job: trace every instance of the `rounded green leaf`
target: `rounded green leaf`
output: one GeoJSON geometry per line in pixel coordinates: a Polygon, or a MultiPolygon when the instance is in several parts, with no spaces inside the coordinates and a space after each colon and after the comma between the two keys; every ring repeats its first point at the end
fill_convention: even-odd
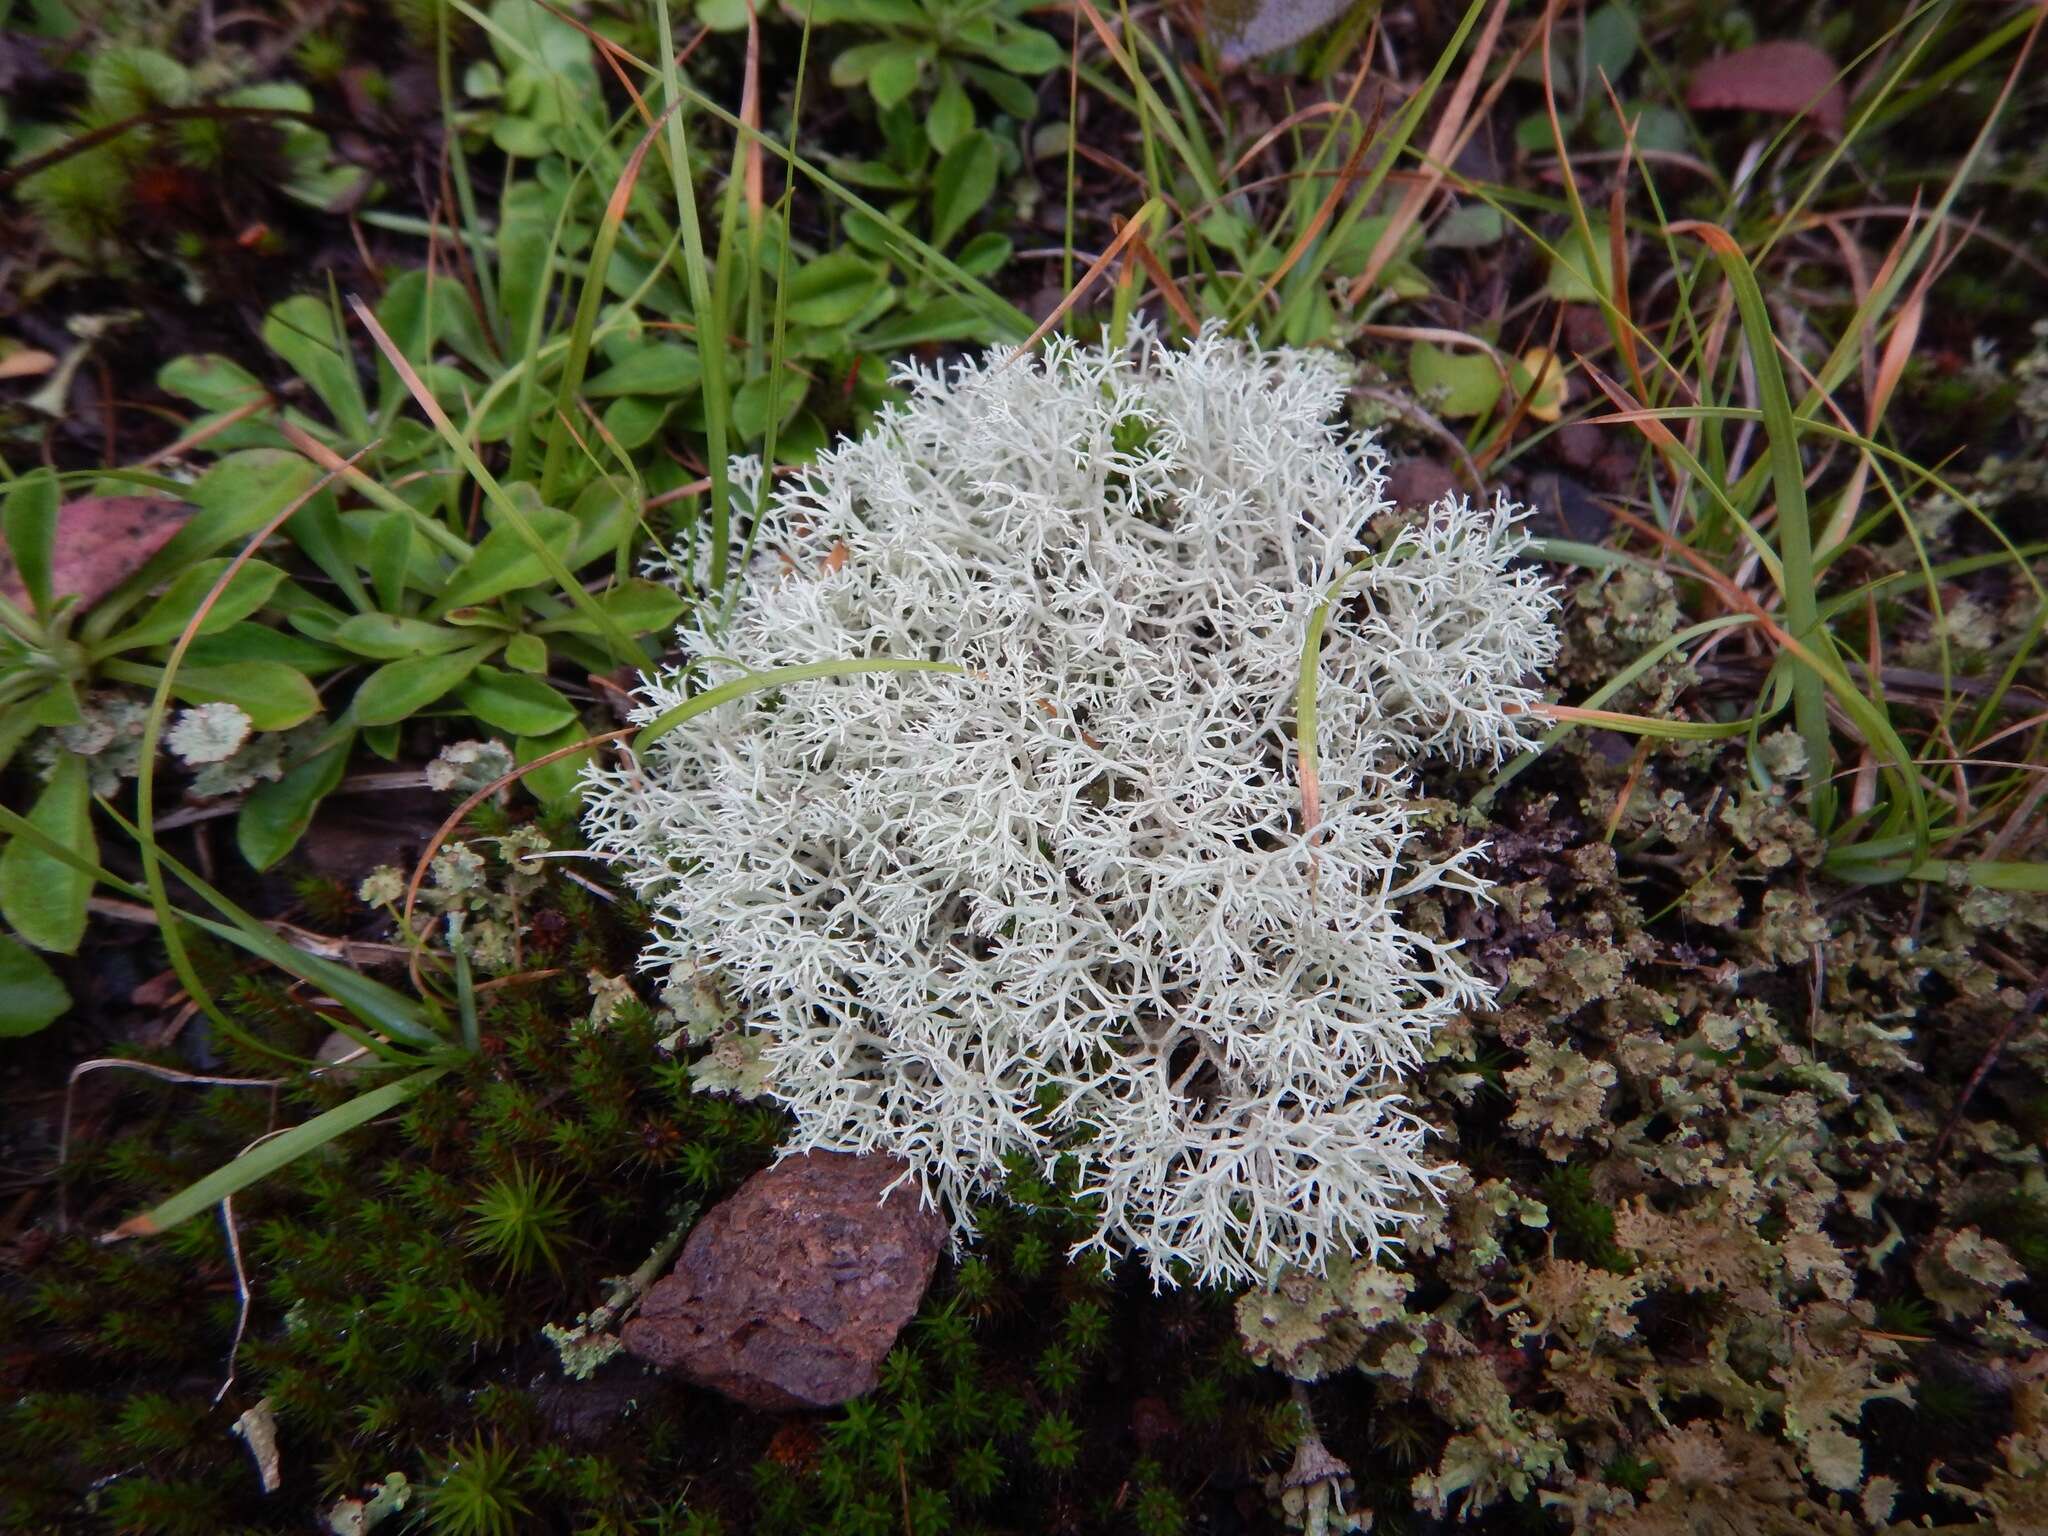
{"type": "Polygon", "coordinates": [[[622,449],[630,451],[644,447],[657,433],[670,408],[669,401],[641,396],[627,396],[612,401],[604,411],[602,420],[606,431],[622,449]]]}
{"type": "Polygon", "coordinates": [[[1033,27],[1012,26],[992,45],[983,45],[979,51],[1012,75],[1027,77],[1045,75],[1067,63],[1068,49],[1048,33],[1033,27]]]}
{"type": "MultiPolygon", "coordinates": [[[[101,648],[108,653],[171,642],[181,634],[231,562],[222,558],[201,561],[185,569],[137,622],[110,638],[101,648]]],[[[199,625],[197,633],[204,636],[227,629],[261,608],[284,577],[282,569],[253,558],[238,568],[199,625]]]]}
{"type": "Polygon", "coordinates": [[[924,46],[903,42],[891,42],[880,45],[882,51],[867,70],[866,78],[869,90],[877,105],[886,110],[906,100],[916,86],[927,50],[924,46]]]}
{"type": "Polygon", "coordinates": [[[0,525],[15,572],[37,615],[47,615],[52,605],[52,564],[60,513],[58,483],[54,475],[44,470],[17,480],[0,505],[0,525]]]}
{"type": "Polygon", "coordinates": [[[670,341],[644,345],[584,383],[583,393],[594,399],[633,395],[668,397],[695,392],[701,379],[701,364],[694,349],[670,341]]]}
{"type": "Polygon", "coordinates": [[[22,1036],[40,1031],[69,1009],[72,999],[61,981],[39,956],[10,936],[0,933],[0,1037],[22,1036]]]}
{"type": "Polygon", "coordinates": [[[949,67],[944,70],[942,84],[926,118],[926,134],[933,148],[943,155],[976,126],[973,107],[957,74],[949,67]]]}
{"type": "MultiPolygon", "coordinates": [[[[637,636],[666,628],[674,623],[684,607],[683,600],[672,588],[650,580],[634,578],[592,595],[594,602],[626,633],[637,636]]],[[[591,616],[576,610],[535,626],[536,633],[561,633],[600,635],[604,632],[591,616]]]]}
{"type": "Polygon", "coordinates": [[[309,680],[295,668],[280,661],[250,660],[207,666],[182,666],[173,678],[171,693],[185,703],[228,702],[242,708],[256,730],[284,730],[304,722],[320,711],[320,696],[309,680]]]}
{"type": "Polygon", "coordinates": [[[353,616],[334,627],[331,637],[333,643],[357,655],[380,660],[396,660],[428,654],[442,654],[475,642],[459,630],[393,614],[372,613],[353,616]]]}
{"type": "Polygon", "coordinates": [[[518,671],[534,675],[543,675],[548,671],[549,657],[546,643],[536,635],[527,633],[514,634],[507,642],[504,651],[506,664],[518,671]]]}
{"type": "Polygon", "coordinates": [[[542,736],[559,730],[576,720],[576,710],[569,700],[538,678],[480,664],[457,692],[459,703],[482,723],[517,736],[542,736]]]}
{"type": "Polygon", "coordinates": [[[265,397],[267,392],[261,381],[233,360],[220,354],[180,356],[163,365],[157,376],[157,386],[166,393],[189,401],[208,412],[224,412],[234,410],[265,397]]]}
{"type": "Polygon", "coordinates": [[[972,276],[985,278],[992,275],[1010,260],[1014,247],[1010,238],[995,231],[983,231],[970,239],[962,246],[955,259],[958,266],[972,276]]]}
{"type": "MultiPolygon", "coordinates": [[[[553,810],[577,805],[582,799],[581,771],[591,761],[592,753],[586,749],[527,773],[522,781],[529,792],[553,810]]],[[[519,737],[515,742],[515,760],[522,767],[551,752],[573,744],[582,738],[581,723],[573,722],[558,731],[542,737],[519,737]]]]}
{"type": "Polygon", "coordinates": [[[850,250],[841,250],[806,263],[792,274],[783,292],[785,314],[792,324],[825,328],[844,325],[858,315],[887,280],[886,270],[850,250]]]}
{"type": "Polygon", "coordinates": [[[267,871],[289,852],[304,834],[320,802],[338,785],[347,765],[355,733],[348,732],[328,750],[295,766],[277,781],[260,785],[249,795],[238,817],[236,831],[238,847],[252,867],[267,871]]]}
{"type": "Polygon", "coordinates": [[[1494,407],[1502,388],[1502,378],[1490,355],[1482,351],[1454,351],[1421,341],[1411,351],[1410,366],[1411,382],[1442,416],[1453,419],[1480,415],[1494,407]]]}
{"type": "Polygon", "coordinates": [[[933,244],[943,249],[987,203],[997,184],[1001,156],[991,135],[978,130],[961,139],[942,159],[935,174],[933,197],[933,244]]]}
{"type": "MultiPolygon", "coordinates": [[[[90,876],[17,835],[0,853],[0,914],[20,940],[40,949],[72,953],[83,937],[93,882],[90,876]]],[[[97,850],[90,818],[90,788],[87,760],[73,752],[61,753],[26,820],[55,843],[79,853],[88,862],[96,860],[97,850]]]]}
{"type": "Polygon", "coordinates": [[[1546,282],[1547,296],[1562,302],[1596,302],[1610,294],[1614,285],[1613,257],[1608,227],[1604,222],[1590,223],[1592,240],[1590,251],[1575,226],[1556,242],[1557,257],[1551,262],[1546,282]]]}
{"type": "Polygon", "coordinates": [[[311,676],[334,670],[351,662],[347,653],[292,632],[271,628],[251,619],[195,641],[185,654],[189,665],[207,667],[254,660],[281,662],[311,676]]]}
{"type": "Polygon", "coordinates": [[[888,57],[901,46],[890,41],[877,41],[857,45],[844,49],[835,57],[830,69],[830,80],[835,87],[846,89],[864,82],[879,62],[888,57]]]}
{"type": "MultiPolygon", "coordinates": [[[[477,546],[472,555],[449,580],[436,605],[438,611],[479,604],[519,588],[551,582],[547,565],[516,526],[507,525],[494,528],[477,546]]],[[[560,556],[572,547],[578,531],[576,522],[568,513],[537,505],[526,512],[528,522],[540,539],[560,556]]]]}
{"type": "Polygon", "coordinates": [[[370,674],[359,687],[352,706],[357,722],[364,726],[394,725],[448,694],[464,682],[496,645],[486,644],[443,655],[423,656],[391,661],[370,674]]]}
{"type": "Polygon", "coordinates": [[[762,375],[750,380],[735,393],[732,408],[732,422],[743,440],[754,441],[765,439],[770,427],[771,405],[777,418],[774,424],[778,429],[789,421],[802,404],[806,393],[806,379],[786,372],[778,379],[773,375],[762,375]]]}

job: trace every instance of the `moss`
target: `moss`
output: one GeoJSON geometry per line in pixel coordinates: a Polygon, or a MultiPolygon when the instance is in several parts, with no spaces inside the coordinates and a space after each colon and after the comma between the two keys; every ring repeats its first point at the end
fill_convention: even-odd
{"type": "MultiPolygon", "coordinates": [[[[809,1449],[792,1444],[781,1424],[613,1359],[586,1382],[568,1382],[539,1330],[588,1308],[660,1239],[678,1199],[719,1199],[769,1159],[785,1128],[774,1111],[694,1091],[687,1063],[656,1050],[665,1025],[637,998],[592,1029],[586,971],[625,976],[638,938],[614,909],[552,880],[539,902],[577,936],[551,962],[581,956],[576,971],[496,987],[483,1002],[479,1056],[389,1120],[355,1133],[236,1197],[236,1219],[255,1304],[229,1397],[213,1408],[236,1321],[231,1272],[219,1222],[198,1219],[151,1245],[103,1248],[79,1236],[54,1245],[29,1281],[0,1280],[0,1297],[60,1347],[38,1355],[3,1433],[40,1454],[0,1465],[0,1504],[35,1526],[66,1521],[93,1499],[133,1531],[305,1530],[311,1505],[364,1497],[400,1473],[425,1530],[902,1532],[995,1529],[1127,1530],[1135,1499],[1155,1530],[1184,1529],[1203,1496],[1289,1444],[1265,1411],[1282,1396],[1278,1383],[1241,1368],[1227,1308],[1189,1298],[1158,1300],[1140,1279],[1064,1262],[1088,1221],[1064,1178],[1023,1177],[983,1218],[986,1240],[942,1274],[869,1398],[813,1421],[809,1449]],[[230,1423],[263,1396],[278,1417],[285,1454],[285,1493],[265,1498],[230,1423]],[[1164,1445],[1138,1444],[1130,1402],[1190,1403],[1164,1445]],[[1128,1487],[1125,1509],[1097,1509],[1076,1491],[1128,1487]]],[[[80,1150],[68,1176],[78,1203],[128,1209],[219,1164],[266,1128],[268,1096],[137,1082],[124,1088],[123,1134],[80,1150]]],[[[201,968],[248,1029],[310,1052],[327,1026],[300,998],[217,951],[201,950],[201,968]]],[[[280,1120],[339,1103],[346,1087],[292,1080],[280,1120]]]]}

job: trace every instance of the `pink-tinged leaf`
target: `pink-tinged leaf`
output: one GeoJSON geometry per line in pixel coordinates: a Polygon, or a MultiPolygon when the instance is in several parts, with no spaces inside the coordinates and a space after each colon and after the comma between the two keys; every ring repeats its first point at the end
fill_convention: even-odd
{"type": "Polygon", "coordinates": [[[1812,124],[1829,138],[1840,138],[1846,119],[1847,100],[1832,59],[1819,48],[1800,42],[1774,40],[1707,61],[1694,73],[1686,98],[1687,107],[1695,111],[1725,109],[1746,110],[1785,116],[1805,113],[1812,124]]]}
{"type": "MultiPolygon", "coordinates": [[[[109,496],[74,500],[60,507],[51,567],[52,595],[76,594],[81,611],[89,609],[151,557],[182,527],[195,509],[183,502],[156,496],[109,496]]],[[[0,594],[25,607],[28,598],[10,556],[0,559],[0,594]]]]}
{"type": "Polygon", "coordinates": [[[1285,48],[1320,30],[1350,8],[1350,0],[1207,0],[1203,8],[1210,34],[1220,48],[1224,65],[1234,68],[1285,48]]]}

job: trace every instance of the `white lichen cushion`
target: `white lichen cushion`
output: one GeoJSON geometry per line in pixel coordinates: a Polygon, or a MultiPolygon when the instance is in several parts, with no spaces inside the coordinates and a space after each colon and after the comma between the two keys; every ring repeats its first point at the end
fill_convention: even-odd
{"type": "Polygon", "coordinates": [[[906,1159],[963,1236],[1007,1157],[1076,1151],[1100,1224],[1089,1244],[1141,1254],[1156,1280],[1255,1281],[1280,1262],[1315,1270],[1333,1253],[1380,1253],[1434,1193],[1421,1126],[1396,1091],[1439,1023],[1489,997],[1447,945],[1403,926],[1402,902],[1433,887],[1483,894],[1474,849],[1431,863],[1410,856],[1412,769],[1425,756],[1492,762],[1528,740],[1534,676],[1555,655],[1554,592],[1517,554],[1515,509],[1446,500],[1363,565],[1368,523],[1390,510],[1378,445],[1331,424],[1346,387],[1336,360],[1205,335],[1179,349],[1142,333],[1125,349],[1050,342],[1038,357],[901,372],[910,400],[778,490],[765,511],[750,582],[721,627],[707,617],[679,637],[692,668],[648,681],[642,720],[744,672],[851,657],[958,661],[968,674],[875,673],[797,684],[730,702],[658,740],[636,764],[591,773],[590,835],[656,914],[647,965],[712,967],[764,1042],[772,1093],[795,1117],[788,1150],[888,1151],[906,1159]],[[1340,580],[1317,670],[1320,819],[1307,827],[1295,750],[1296,690],[1311,613],[1340,580]]]}

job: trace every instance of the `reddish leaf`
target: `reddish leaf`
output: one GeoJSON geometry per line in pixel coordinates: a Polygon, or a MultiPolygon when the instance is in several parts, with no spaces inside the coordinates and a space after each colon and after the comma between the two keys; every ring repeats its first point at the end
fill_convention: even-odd
{"type": "MultiPolygon", "coordinates": [[[[146,561],[174,535],[194,511],[187,503],[153,496],[108,496],[70,501],[60,508],[52,565],[52,595],[77,594],[81,610],[90,608],[146,561]]],[[[0,559],[0,593],[19,606],[29,602],[10,557],[0,559]]]]}
{"type": "Polygon", "coordinates": [[[1846,120],[1847,99],[1831,57],[1818,48],[1802,42],[1770,41],[1708,61],[1694,72],[1685,102],[1691,110],[1740,109],[1787,116],[1805,112],[1813,125],[1830,138],[1839,138],[1846,120]]]}
{"type": "Polygon", "coordinates": [[[1233,68],[1286,47],[1318,31],[1350,8],[1349,0],[1206,0],[1204,9],[1210,33],[1220,46],[1223,64],[1233,68]]]}

